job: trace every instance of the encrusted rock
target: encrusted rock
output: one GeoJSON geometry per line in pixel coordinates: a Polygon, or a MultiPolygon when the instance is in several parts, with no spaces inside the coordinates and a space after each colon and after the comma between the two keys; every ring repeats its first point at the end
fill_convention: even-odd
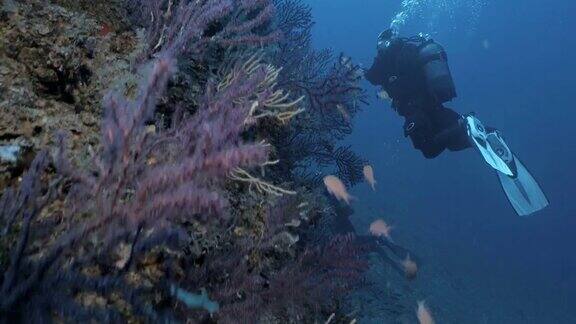
{"type": "MultiPolygon", "coordinates": [[[[81,165],[87,160],[87,148],[98,146],[101,109],[101,100],[114,79],[127,79],[123,75],[130,74],[127,54],[135,49],[136,37],[132,32],[123,32],[121,37],[112,32],[105,37],[99,34],[101,22],[82,13],[69,10],[46,1],[30,0],[26,1],[5,1],[0,6],[0,107],[0,145],[6,146],[26,143],[26,152],[36,152],[54,143],[56,131],[63,130],[69,134],[69,148],[75,161],[81,165]],[[122,47],[123,53],[119,54],[111,50],[111,46],[122,47]]],[[[15,179],[23,169],[3,163],[0,168],[0,186],[0,191],[7,179],[15,179]]]]}

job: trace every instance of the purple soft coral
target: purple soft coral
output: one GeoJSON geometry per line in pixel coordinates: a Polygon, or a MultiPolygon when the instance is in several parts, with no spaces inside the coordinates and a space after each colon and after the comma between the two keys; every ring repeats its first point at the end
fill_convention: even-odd
{"type": "Polygon", "coordinates": [[[128,6],[138,12],[135,16],[136,21],[147,27],[147,37],[148,47],[146,54],[158,53],[164,51],[172,51],[176,57],[184,53],[193,53],[199,59],[208,49],[211,44],[216,44],[224,47],[242,45],[254,45],[259,46],[277,41],[280,37],[280,33],[268,27],[274,16],[275,10],[273,3],[268,0],[213,0],[193,1],[185,0],[178,3],[171,1],[158,1],[146,0],[142,1],[128,0],[128,6]]]}
{"type": "MultiPolygon", "coordinates": [[[[45,200],[38,188],[47,157],[45,153],[38,156],[33,169],[24,177],[26,185],[16,194],[19,199],[7,201],[14,194],[5,194],[2,203],[6,208],[0,212],[1,219],[13,224],[15,218],[22,218],[26,229],[19,241],[3,281],[0,314],[31,309],[46,309],[45,319],[53,309],[65,317],[73,309],[80,309],[68,295],[66,306],[56,305],[50,298],[28,297],[47,295],[52,289],[61,295],[79,289],[105,294],[115,291],[121,291],[125,299],[134,303],[134,312],[145,311],[146,307],[139,305],[138,298],[122,280],[112,280],[108,277],[88,278],[82,272],[87,265],[101,264],[103,256],[109,255],[121,242],[132,246],[128,261],[116,273],[117,277],[131,266],[132,260],[156,245],[185,238],[177,222],[192,217],[223,216],[227,202],[221,193],[221,184],[233,170],[261,165],[267,161],[269,150],[266,144],[246,142],[240,137],[246,128],[255,103],[250,99],[254,94],[265,103],[273,92],[259,89],[267,75],[264,70],[257,69],[248,74],[238,69],[223,87],[221,83],[210,83],[198,111],[192,115],[184,114],[174,122],[172,128],[152,130],[146,125],[152,116],[158,100],[165,92],[167,82],[175,71],[173,57],[162,53],[153,63],[148,77],[141,82],[138,95],[132,101],[119,94],[108,95],[104,105],[105,112],[102,127],[102,148],[93,158],[95,170],[74,169],[67,159],[63,145],[55,160],[59,179],[66,180],[68,190],[55,192],[65,195],[66,203],[65,214],[72,225],[54,241],[39,258],[31,261],[25,252],[30,243],[28,232],[34,215],[38,215],[44,205],[35,205],[45,200]],[[95,247],[84,249],[88,236],[100,243],[95,247]],[[74,256],[70,264],[64,256],[74,256]],[[44,303],[43,307],[30,303],[44,303]]],[[[106,265],[113,270],[115,265],[106,265]]]]}

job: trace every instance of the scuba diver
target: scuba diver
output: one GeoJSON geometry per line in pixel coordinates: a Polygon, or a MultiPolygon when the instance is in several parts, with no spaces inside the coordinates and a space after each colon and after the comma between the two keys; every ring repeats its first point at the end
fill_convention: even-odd
{"type": "Polygon", "coordinates": [[[392,100],[391,106],[400,116],[404,117],[404,135],[410,138],[414,147],[427,158],[435,158],[445,150],[458,151],[474,146],[490,166],[495,169],[504,190],[515,211],[522,216],[528,215],[544,208],[548,205],[548,200],[535,180],[508,147],[497,129],[484,126],[474,114],[462,115],[443,105],[457,96],[455,86],[448,65],[447,55],[442,46],[426,35],[421,34],[410,38],[400,38],[394,30],[388,29],[378,35],[377,55],[370,69],[364,72],[365,78],[374,85],[382,87],[382,96],[386,96],[392,100]]]}

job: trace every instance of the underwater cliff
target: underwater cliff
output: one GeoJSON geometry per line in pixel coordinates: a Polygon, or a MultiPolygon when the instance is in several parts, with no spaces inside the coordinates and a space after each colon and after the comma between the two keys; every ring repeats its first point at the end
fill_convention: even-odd
{"type": "Polygon", "coordinates": [[[234,0],[178,1],[7,1],[2,2],[0,25],[0,219],[0,322],[76,322],[88,320],[111,322],[183,321],[188,322],[277,322],[352,321],[343,309],[343,295],[363,283],[368,249],[348,228],[337,225],[339,203],[327,196],[315,167],[330,170],[349,186],[362,180],[363,159],[337,142],[352,131],[350,121],[363,103],[358,67],[345,57],[311,47],[312,18],[309,7],[300,1],[234,0]],[[345,115],[333,107],[346,107],[345,115]]]}

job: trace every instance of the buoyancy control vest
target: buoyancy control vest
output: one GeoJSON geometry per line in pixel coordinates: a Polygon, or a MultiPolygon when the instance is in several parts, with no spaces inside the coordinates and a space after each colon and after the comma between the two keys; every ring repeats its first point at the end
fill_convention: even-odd
{"type": "Polygon", "coordinates": [[[430,39],[423,38],[423,42],[419,47],[419,57],[428,89],[431,95],[440,103],[444,103],[451,100],[457,96],[452,76],[448,64],[447,55],[442,46],[430,39]]]}
{"type": "Polygon", "coordinates": [[[423,36],[417,36],[410,38],[396,38],[385,47],[379,49],[379,54],[373,67],[368,72],[367,78],[370,82],[381,84],[398,105],[402,105],[410,101],[427,101],[431,99],[439,104],[452,100],[456,95],[455,87],[448,64],[447,55],[442,46],[435,42],[431,38],[423,36]]]}

